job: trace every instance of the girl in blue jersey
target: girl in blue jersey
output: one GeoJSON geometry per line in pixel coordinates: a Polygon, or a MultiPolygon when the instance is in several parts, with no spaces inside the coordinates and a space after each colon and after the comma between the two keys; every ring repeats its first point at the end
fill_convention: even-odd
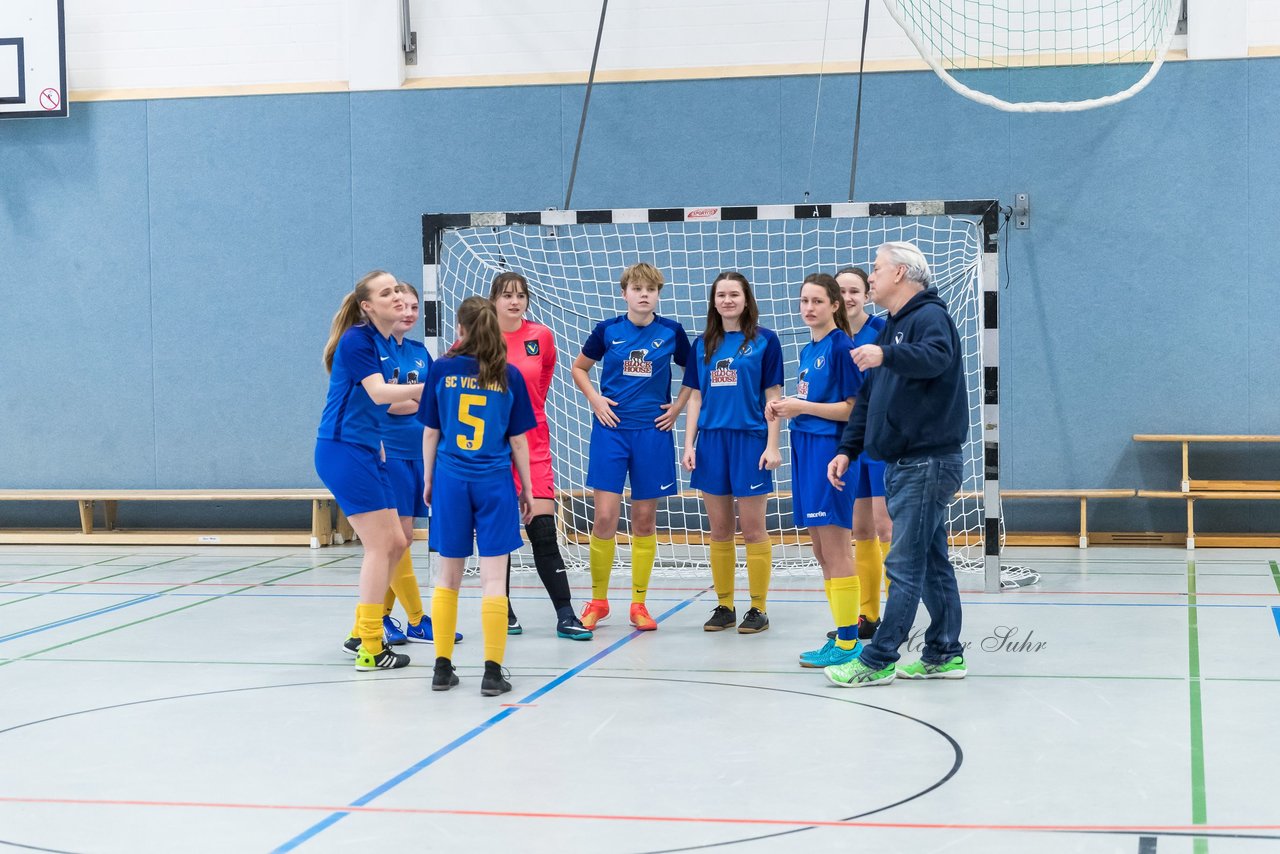
{"type": "Polygon", "coordinates": [[[758,325],[758,309],[749,281],[740,272],[721,272],[711,286],[705,332],[694,342],[690,367],[684,372],[683,386],[690,390],[682,464],[692,474],[691,485],[701,491],[710,524],[710,563],[718,604],[703,629],[719,632],[735,624],[734,591],[736,554],[735,531],[739,524],[745,541],[751,606],[738,628],[738,633],[758,633],[769,628],[766,605],[772,558],[772,543],[765,525],[766,504],[773,489],[772,472],[782,464],[778,446],[780,421],[765,419],[765,404],[780,397],[783,383],[782,350],[775,332],[758,325]]]}
{"type": "Polygon", "coordinates": [[[395,277],[383,271],[373,271],[362,278],[345,298],[333,320],[323,359],[330,376],[329,390],[318,434],[315,458],[316,471],[349,520],[364,548],[354,634],[360,641],[355,650],[358,671],[405,667],[410,659],[384,648],[382,616],[389,578],[409,543],[398,517],[395,497],[382,451],[384,412],[388,405],[420,399],[422,386],[391,383],[394,368],[390,336],[403,311],[395,277]]]}
{"type": "MultiPolygon", "coordinates": [[[[383,446],[400,522],[407,540],[412,544],[414,531],[414,519],[427,517],[428,510],[422,499],[422,424],[415,418],[419,403],[412,400],[392,404],[385,414],[383,446]]],[[[393,570],[383,609],[384,642],[391,645],[433,642],[431,621],[422,604],[419,585],[413,568],[411,550],[407,548],[393,570]],[[407,627],[403,629],[391,616],[397,598],[406,610],[407,627]]],[[[419,295],[412,285],[401,281],[398,287],[403,303],[403,311],[392,332],[390,363],[394,363],[390,383],[420,384],[425,381],[432,359],[423,342],[406,337],[417,325],[420,315],[419,295]]],[[[354,655],[360,643],[353,628],[352,635],[342,646],[354,655]]]]}
{"type": "Polygon", "coordinates": [[[430,546],[441,554],[439,578],[433,594],[432,609],[437,654],[431,689],[441,692],[459,684],[452,663],[458,596],[465,560],[473,553],[473,543],[480,555],[481,609],[485,666],[480,693],[492,697],[512,689],[501,669],[507,638],[506,568],[509,555],[521,546],[520,523],[532,519],[533,499],[528,444],[524,434],[537,425],[525,383],[517,368],[507,363],[505,342],[492,303],[479,296],[465,299],[458,310],[456,322],[457,344],[430,368],[418,417],[426,428],[423,434],[423,499],[431,508],[430,546]],[[518,499],[511,473],[513,462],[522,487],[518,499]]]}
{"type": "Polygon", "coordinates": [[[594,412],[586,485],[594,490],[594,516],[590,547],[592,595],[581,616],[581,624],[590,631],[609,614],[607,591],[615,550],[623,487],[630,476],[631,506],[632,600],[629,622],[639,630],[652,632],[658,625],[646,609],[645,600],[655,557],[657,499],[678,492],[673,438],[670,431],[690,394],[683,388],[675,405],[670,402],[671,362],[685,368],[690,350],[688,337],[681,324],[655,314],[664,280],[659,270],[644,262],[626,267],[619,281],[628,312],[597,324],[572,366],[573,379],[594,412]],[[597,362],[603,362],[599,393],[592,385],[589,372],[597,362]]]}
{"type": "MultiPolygon", "coordinates": [[[[888,552],[892,536],[892,524],[886,508],[884,482],[885,463],[870,459],[864,451],[850,467],[849,478],[855,485],[853,527],[855,570],[860,582],[859,637],[864,640],[872,638],[880,623],[880,595],[884,580],[884,558],[888,552]]],[[[836,275],[848,316],[854,348],[875,342],[885,325],[884,318],[871,315],[864,310],[869,297],[868,274],[860,267],[844,267],[836,275]]]]}
{"type": "Polygon", "coordinates": [[[826,479],[826,466],[835,455],[839,439],[853,406],[860,380],[849,354],[853,348],[844,304],[835,278],[818,272],[805,278],[800,295],[800,312],[812,338],[800,354],[795,395],[770,402],[767,411],[770,418],[791,418],[790,432],[792,456],[793,517],[797,527],[807,527],[816,559],[822,570],[829,603],[837,628],[837,636],[820,649],[801,654],[799,663],[806,667],[822,667],[855,659],[860,651],[857,635],[859,580],[854,572],[851,550],[853,495],[832,489],[826,479]]]}

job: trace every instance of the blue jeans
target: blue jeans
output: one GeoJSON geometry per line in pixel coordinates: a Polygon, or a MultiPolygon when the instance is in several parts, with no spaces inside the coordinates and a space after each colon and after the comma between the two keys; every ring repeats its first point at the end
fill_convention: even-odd
{"type": "Polygon", "coordinates": [[[861,661],[873,670],[880,670],[898,661],[900,645],[907,640],[921,599],[930,616],[921,658],[928,663],[941,663],[964,653],[958,639],[961,628],[961,606],[957,582],[950,562],[946,511],[961,483],[962,463],[959,453],[931,457],[905,457],[887,464],[885,474],[886,505],[893,524],[893,542],[885,561],[886,576],[891,581],[881,623],[871,643],[861,653],[861,661]]]}

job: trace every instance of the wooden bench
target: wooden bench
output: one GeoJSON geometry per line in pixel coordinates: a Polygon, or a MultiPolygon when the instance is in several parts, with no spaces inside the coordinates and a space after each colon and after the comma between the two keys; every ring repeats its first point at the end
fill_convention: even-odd
{"type": "Polygon", "coordinates": [[[23,502],[67,501],[76,503],[79,509],[80,529],[16,529],[0,527],[0,543],[47,544],[176,544],[305,545],[315,548],[343,542],[344,520],[340,513],[336,531],[332,515],[336,505],[331,493],[323,489],[218,489],[212,490],[166,489],[82,490],[70,489],[40,490],[34,489],[0,489],[0,501],[23,502]],[[310,501],[312,508],[311,531],[263,529],[212,530],[130,530],[117,528],[117,508],[120,501],[179,502],[310,501]],[[95,507],[102,506],[103,528],[95,531],[95,507]]]}
{"type": "MultiPolygon", "coordinates": [[[[1189,449],[1192,444],[1269,444],[1280,443],[1279,435],[1210,434],[1134,434],[1134,441],[1178,444],[1181,448],[1181,471],[1180,490],[1139,490],[1139,497],[1160,500],[1185,500],[1187,519],[1186,547],[1193,550],[1197,544],[1194,520],[1195,502],[1199,500],[1280,500],[1280,480],[1236,479],[1193,479],[1190,472],[1189,449]]],[[[1225,534],[1200,537],[1199,544],[1203,546],[1221,546],[1236,547],[1280,545],[1280,536],[1225,534]]]]}
{"type": "Polygon", "coordinates": [[[1137,493],[1134,489],[1014,489],[1000,491],[1001,500],[1076,500],[1079,504],[1079,535],[1030,533],[1006,533],[1006,545],[1075,545],[1082,549],[1089,548],[1089,535],[1087,517],[1089,499],[1133,499],[1137,493]]]}

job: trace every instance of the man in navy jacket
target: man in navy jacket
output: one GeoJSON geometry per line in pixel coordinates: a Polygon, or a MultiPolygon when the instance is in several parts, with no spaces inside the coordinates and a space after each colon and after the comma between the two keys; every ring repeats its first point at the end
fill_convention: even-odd
{"type": "Polygon", "coordinates": [[[828,477],[834,488],[844,489],[843,475],[864,448],[873,459],[886,461],[885,486],[887,507],[894,526],[894,542],[884,563],[891,584],[881,625],[858,659],[825,669],[828,680],[844,688],[889,684],[896,679],[964,678],[966,670],[960,643],[961,607],[957,582],[950,562],[946,510],[962,481],[961,447],[968,432],[967,400],[960,335],[936,289],[929,287],[930,273],[922,253],[911,243],[893,242],[880,246],[870,280],[871,297],[890,314],[888,322],[875,344],[863,345],[852,352],[853,361],[869,375],[860,390],[835,457],[829,464],[828,477]],[[899,667],[899,647],[907,638],[922,598],[930,618],[920,661],[899,667]]]}

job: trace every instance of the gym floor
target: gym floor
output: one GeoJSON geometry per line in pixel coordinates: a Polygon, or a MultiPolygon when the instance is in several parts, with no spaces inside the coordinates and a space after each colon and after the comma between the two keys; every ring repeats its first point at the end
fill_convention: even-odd
{"type": "MultiPolygon", "coordinates": [[[[614,576],[613,613],[590,643],[555,639],[553,613],[535,574],[517,573],[511,594],[526,633],[510,638],[506,658],[515,690],[501,698],[480,697],[479,584],[464,582],[455,659],[463,684],[447,694],[429,691],[433,647],[411,645],[412,666],[392,673],[359,673],[339,647],[351,622],[360,549],[44,547],[0,547],[0,851],[117,852],[350,852],[370,843],[430,852],[658,851],[1097,852],[1257,852],[1280,849],[1280,573],[1271,551],[1160,549],[1009,549],[1004,558],[1041,572],[1037,585],[987,596],[977,575],[961,574],[969,678],[843,691],[795,662],[799,652],[819,645],[831,619],[816,575],[775,577],[765,634],[705,633],[700,626],[715,603],[704,578],[655,578],[648,601],[661,629],[648,635],[629,631],[625,571],[614,576]]],[[[573,574],[577,605],[589,595],[587,578],[573,574]]],[[[918,657],[919,638],[911,639],[903,661],[918,657]]]]}

